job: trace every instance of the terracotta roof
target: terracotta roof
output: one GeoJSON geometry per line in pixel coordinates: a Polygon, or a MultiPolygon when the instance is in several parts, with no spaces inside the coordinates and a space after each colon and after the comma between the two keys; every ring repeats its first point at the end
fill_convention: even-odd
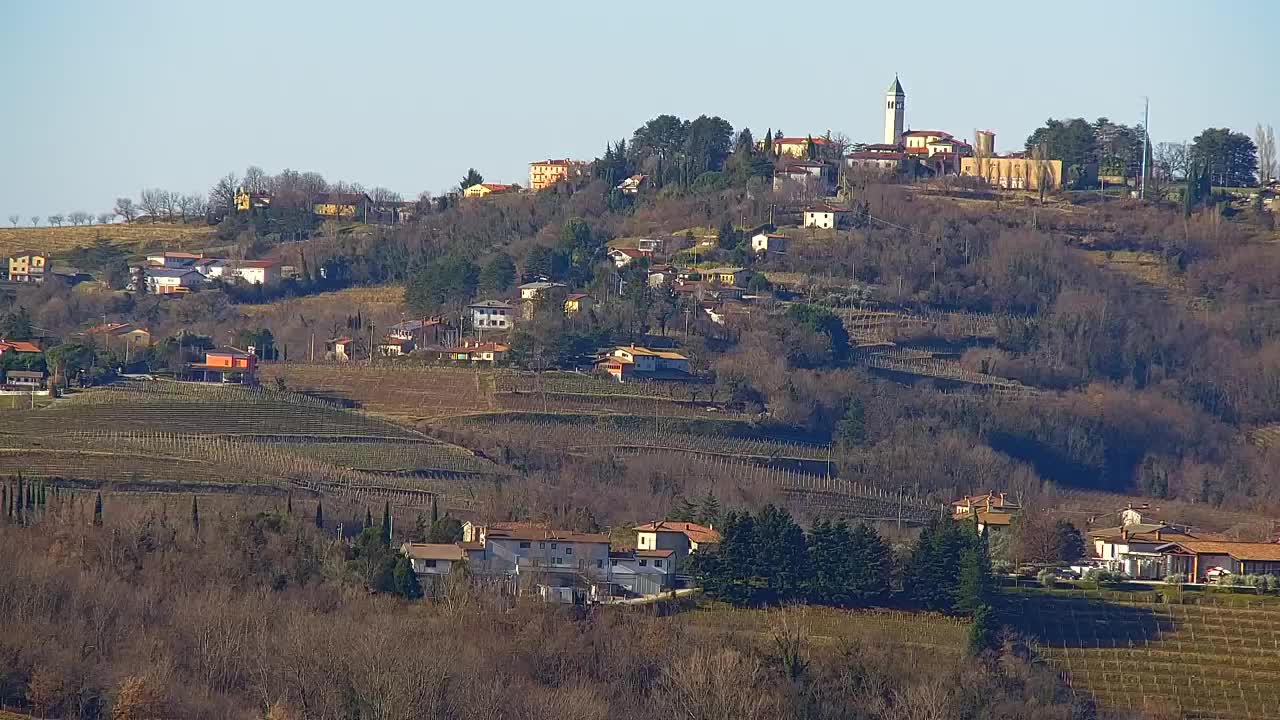
{"type": "Polygon", "coordinates": [[[404,543],[401,547],[401,552],[412,559],[457,561],[463,559],[463,548],[454,544],[410,543],[404,543]]]}
{"type": "Polygon", "coordinates": [[[609,251],[609,255],[619,254],[633,258],[639,258],[644,257],[648,254],[637,249],[623,248],[615,248],[609,251]]]}
{"type": "Polygon", "coordinates": [[[489,342],[458,346],[449,348],[445,351],[451,353],[476,352],[505,352],[509,351],[509,347],[501,344],[489,342]]]}
{"type": "Polygon", "coordinates": [[[1228,555],[1236,560],[1250,561],[1280,562],[1280,543],[1237,542],[1223,541],[1190,540],[1184,541],[1180,540],[1169,545],[1181,548],[1195,554],[1213,554],[1228,555]]]}
{"type": "Polygon", "coordinates": [[[874,143],[872,144],[867,144],[862,146],[864,150],[900,150],[903,146],[899,144],[874,143]]]}
{"type": "Polygon", "coordinates": [[[237,348],[231,347],[224,347],[206,351],[206,356],[212,355],[238,357],[251,357],[253,355],[237,348]]]}
{"type": "Polygon", "coordinates": [[[584,293],[575,293],[567,296],[565,301],[571,301],[580,300],[590,297],[584,293]]]}
{"type": "Polygon", "coordinates": [[[484,549],[484,543],[477,541],[475,542],[464,542],[458,543],[458,546],[465,551],[475,551],[484,549]]]}
{"type": "Polygon", "coordinates": [[[183,259],[198,260],[203,258],[203,254],[196,254],[181,252],[165,252],[158,255],[154,254],[150,255],[149,257],[161,256],[166,258],[183,259]]]}
{"type": "Polygon", "coordinates": [[[343,337],[332,338],[327,342],[334,344],[349,344],[353,342],[351,337],[341,336],[343,337]]]}
{"type": "Polygon", "coordinates": [[[713,529],[696,523],[681,521],[659,521],[638,526],[634,529],[638,532],[672,532],[685,534],[692,542],[713,544],[721,542],[721,535],[713,529]]]}
{"type": "Polygon", "coordinates": [[[40,348],[31,342],[23,341],[0,341],[0,347],[22,353],[41,353],[40,348]]]}
{"type": "Polygon", "coordinates": [[[944,131],[936,130],[914,130],[903,133],[903,137],[914,136],[933,136],[947,138],[953,137],[951,134],[944,131]]]}
{"type": "Polygon", "coordinates": [[[885,152],[878,152],[862,151],[848,154],[845,159],[856,160],[902,160],[906,157],[905,153],[897,151],[885,152]]]}
{"type": "Polygon", "coordinates": [[[493,192],[501,192],[509,189],[513,186],[509,184],[481,183],[481,186],[493,192]]]}
{"type": "Polygon", "coordinates": [[[1162,524],[1136,523],[1125,527],[1107,528],[1088,532],[1088,536],[1092,539],[1107,541],[1166,542],[1181,541],[1181,539],[1200,539],[1205,537],[1198,533],[1194,533],[1187,529],[1162,524]]]}
{"type": "Polygon", "coordinates": [[[566,159],[547,159],[549,160],[531,162],[530,165],[566,166],[566,167],[577,166],[585,166],[587,163],[583,161],[578,161],[566,159]]]}
{"type": "Polygon", "coordinates": [[[531,527],[523,527],[508,529],[495,529],[491,528],[486,530],[486,538],[504,538],[525,541],[559,541],[581,543],[608,543],[610,537],[606,534],[584,533],[572,531],[559,530],[531,527]]]}

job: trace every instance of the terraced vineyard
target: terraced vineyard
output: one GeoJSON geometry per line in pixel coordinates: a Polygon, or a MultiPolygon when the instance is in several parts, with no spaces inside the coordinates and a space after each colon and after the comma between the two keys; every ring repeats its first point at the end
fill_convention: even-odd
{"type": "Polygon", "coordinates": [[[1203,604],[1168,604],[1136,601],[1140,594],[1130,601],[1102,600],[1079,596],[1051,596],[1044,592],[1010,597],[1008,601],[1008,619],[1040,640],[1042,653],[1063,673],[1074,690],[1092,696],[1103,707],[1118,709],[1171,709],[1188,718],[1280,718],[1280,605],[1257,598],[1210,595],[1199,599],[1203,604]]]}
{"type": "Polygon", "coordinates": [[[1010,379],[973,371],[954,360],[935,357],[927,351],[892,348],[879,348],[856,353],[855,357],[858,362],[870,368],[969,385],[998,393],[1029,397],[1039,394],[1039,390],[1010,379]]]}
{"type": "Polygon", "coordinates": [[[262,373],[265,382],[272,382],[279,378],[292,390],[352,401],[367,412],[402,421],[411,421],[488,411],[494,409],[494,393],[491,372],[461,368],[433,368],[392,365],[354,366],[347,364],[325,364],[274,363],[263,366],[262,373]]]}

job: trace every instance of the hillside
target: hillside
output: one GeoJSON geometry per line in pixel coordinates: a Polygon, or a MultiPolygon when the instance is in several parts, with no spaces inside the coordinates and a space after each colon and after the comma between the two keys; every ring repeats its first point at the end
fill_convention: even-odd
{"type": "Polygon", "coordinates": [[[192,224],[150,223],[49,227],[12,227],[0,228],[0,257],[23,251],[45,252],[57,256],[78,248],[88,246],[100,240],[106,240],[115,245],[126,247],[135,252],[161,248],[170,249],[197,247],[207,240],[216,229],[201,222],[192,224]]]}
{"type": "MultiPolygon", "coordinates": [[[[1033,591],[1008,597],[1007,620],[1039,640],[1041,652],[1063,673],[1074,690],[1096,699],[1103,708],[1175,713],[1177,717],[1230,720],[1280,717],[1280,607],[1273,599],[1218,595],[1194,598],[1197,604],[1168,604],[1154,601],[1154,593],[1054,594],[1033,591]]],[[[1192,593],[1176,596],[1192,602],[1192,593]]]]}

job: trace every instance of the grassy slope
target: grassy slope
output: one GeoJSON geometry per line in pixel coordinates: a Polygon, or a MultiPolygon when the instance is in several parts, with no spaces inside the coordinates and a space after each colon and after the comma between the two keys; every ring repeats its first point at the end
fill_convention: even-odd
{"type": "Polygon", "coordinates": [[[200,244],[213,233],[214,228],[203,224],[150,223],[133,225],[117,224],[70,227],[34,227],[0,228],[0,256],[8,256],[14,253],[29,250],[61,255],[79,247],[90,245],[100,239],[106,239],[116,245],[125,246],[136,252],[153,246],[167,249],[186,248],[200,244]]]}

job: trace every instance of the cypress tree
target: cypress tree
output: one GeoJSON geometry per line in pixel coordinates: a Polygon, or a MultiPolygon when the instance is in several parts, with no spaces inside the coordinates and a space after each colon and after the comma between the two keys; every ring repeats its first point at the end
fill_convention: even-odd
{"type": "Polygon", "coordinates": [[[968,651],[970,655],[977,656],[994,647],[998,638],[999,623],[994,610],[990,605],[984,604],[975,610],[969,630],[968,645],[968,651]]]}
{"type": "Polygon", "coordinates": [[[198,503],[197,496],[192,497],[191,518],[193,531],[198,534],[200,529],[200,523],[198,503]]]}
{"type": "Polygon", "coordinates": [[[8,506],[8,485],[5,484],[0,487],[0,507],[4,512],[6,521],[9,517],[8,506]]]}
{"type": "Polygon", "coordinates": [[[324,526],[324,516],[322,498],[317,503],[314,523],[317,529],[323,530],[324,526]]]}
{"type": "Polygon", "coordinates": [[[381,535],[384,545],[389,547],[391,544],[391,537],[392,533],[391,518],[389,507],[389,501],[385,501],[384,506],[384,511],[382,521],[382,531],[381,535]]]}
{"type": "Polygon", "coordinates": [[[420,599],[423,595],[423,591],[410,562],[408,558],[402,555],[396,559],[393,571],[393,579],[395,592],[402,597],[409,600],[420,599]]]}
{"type": "Polygon", "coordinates": [[[97,495],[95,503],[93,521],[94,526],[101,527],[103,523],[103,501],[100,491],[97,495]]]}
{"type": "Polygon", "coordinates": [[[367,528],[373,527],[373,521],[370,509],[367,506],[366,511],[366,515],[364,520],[364,524],[362,529],[367,528]]]}
{"type": "Polygon", "coordinates": [[[292,501],[292,495],[290,491],[287,495],[287,499],[286,508],[288,512],[291,516],[293,512],[292,501]]]}
{"type": "Polygon", "coordinates": [[[432,494],[431,499],[431,522],[433,526],[439,521],[437,499],[435,494],[432,494]]]}
{"type": "Polygon", "coordinates": [[[984,533],[971,541],[968,547],[964,549],[961,557],[959,579],[956,597],[955,610],[977,614],[980,609],[990,604],[993,591],[988,544],[984,527],[984,533]]]}

